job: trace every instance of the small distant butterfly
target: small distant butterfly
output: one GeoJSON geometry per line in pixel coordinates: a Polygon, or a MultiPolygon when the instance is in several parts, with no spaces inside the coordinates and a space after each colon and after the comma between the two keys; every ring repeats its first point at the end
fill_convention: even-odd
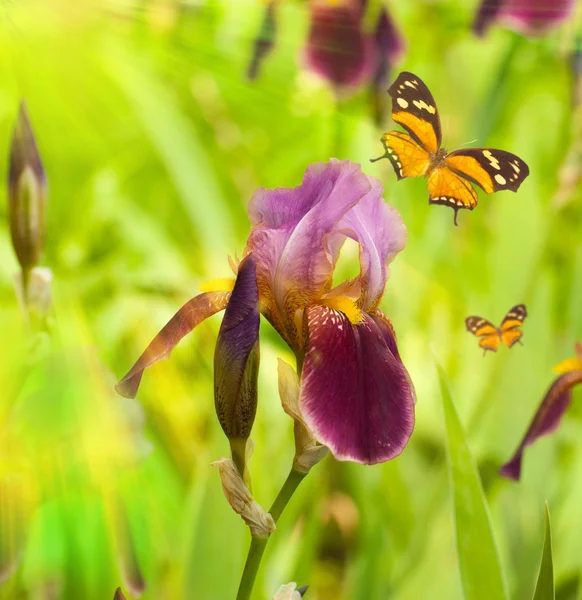
{"type": "Polygon", "coordinates": [[[515,155],[505,151],[487,148],[474,148],[459,150],[449,153],[441,147],[442,137],[440,119],[433,96],[422,80],[411,72],[402,72],[388,90],[392,100],[392,119],[409,132],[389,131],[380,139],[387,153],[371,162],[385,158],[389,159],[399,180],[408,177],[424,176],[428,181],[429,203],[446,205],[454,210],[454,222],[456,226],[458,209],[474,210],[478,200],[477,194],[472,184],[476,184],[488,193],[504,190],[516,191],[529,174],[527,163],[515,155]]]}
{"type": "Polygon", "coordinates": [[[519,342],[523,334],[520,328],[527,315],[526,305],[520,304],[510,309],[504,318],[499,328],[495,327],[491,322],[477,316],[468,316],[465,321],[467,331],[479,338],[479,346],[484,349],[484,356],[487,350],[496,352],[501,343],[505,344],[511,348],[515,343],[519,342]]]}

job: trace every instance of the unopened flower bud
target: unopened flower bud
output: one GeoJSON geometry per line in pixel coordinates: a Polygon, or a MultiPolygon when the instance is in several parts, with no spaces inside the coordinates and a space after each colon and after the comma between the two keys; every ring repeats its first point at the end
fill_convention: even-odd
{"type": "Polygon", "coordinates": [[[231,444],[232,456],[241,474],[244,473],[246,441],[250,435],[256,412],[257,402],[257,385],[259,362],[259,329],[260,315],[258,305],[258,290],[256,278],[256,266],[251,254],[240,263],[236,282],[221,325],[215,350],[214,373],[215,409],[220,423],[231,444]]]}
{"type": "Polygon", "coordinates": [[[126,600],[126,598],[121,589],[121,588],[118,587],[115,593],[114,598],[113,600],[126,600]]]}
{"type": "Polygon", "coordinates": [[[8,188],[9,204],[9,214],[12,242],[19,262],[25,274],[32,268],[38,264],[44,244],[45,230],[46,186],[46,177],[26,109],[25,104],[21,102],[19,115],[14,132],[10,151],[8,188]]]}
{"type": "Polygon", "coordinates": [[[294,421],[294,434],[296,450],[293,467],[297,472],[306,473],[326,456],[330,450],[317,442],[303,421],[299,407],[299,383],[297,375],[293,368],[287,363],[279,359],[278,364],[278,377],[279,392],[283,408],[294,421]]]}
{"type": "Polygon", "coordinates": [[[297,590],[297,586],[295,582],[290,583],[282,586],[274,596],[272,600],[301,600],[308,588],[308,586],[305,586],[297,590]]]}
{"type": "Polygon", "coordinates": [[[273,518],[255,501],[244,482],[238,469],[232,459],[222,458],[216,461],[211,464],[218,469],[221,479],[223,490],[227,500],[235,512],[240,515],[245,522],[249,527],[253,537],[267,538],[276,528],[273,518]]]}

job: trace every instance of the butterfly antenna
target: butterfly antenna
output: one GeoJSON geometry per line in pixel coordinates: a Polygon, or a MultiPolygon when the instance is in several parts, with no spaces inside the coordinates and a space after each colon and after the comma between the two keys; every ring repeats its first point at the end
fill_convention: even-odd
{"type": "Polygon", "coordinates": [[[377,158],[371,159],[369,159],[371,163],[377,162],[378,161],[384,158],[387,158],[387,154],[385,154],[377,158]]]}

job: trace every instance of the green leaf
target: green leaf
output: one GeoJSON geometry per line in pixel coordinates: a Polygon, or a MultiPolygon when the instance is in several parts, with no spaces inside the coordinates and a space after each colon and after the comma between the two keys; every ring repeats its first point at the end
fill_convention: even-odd
{"type": "Polygon", "coordinates": [[[546,503],[545,534],[545,538],[541,564],[533,600],[554,600],[555,598],[552,551],[551,530],[549,509],[546,503]]]}
{"type": "Polygon", "coordinates": [[[457,546],[462,584],[465,600],[508,600],[507,589],[493,532],[488,505],[483,491],[479,475],[468,445],[458,414],[454,405],[443,369],[439,366],[439,376],[444,409],[451,486],[453,496],[457,546]]]}

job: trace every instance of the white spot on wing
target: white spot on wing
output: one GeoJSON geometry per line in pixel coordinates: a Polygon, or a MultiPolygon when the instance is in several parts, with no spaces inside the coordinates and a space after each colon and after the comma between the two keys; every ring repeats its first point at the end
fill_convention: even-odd
{"type": "Polygon", "coordinates": [[[398,97],[397,99],[397,103],[401,108],[406,109],[409,105],[408,101],[401,97],[398,97]]]}
{"type": "Polygon", "coordinates": [[[500,185],[505,185],[506,183],[506,179],[500,174],[496,174],[495,177],[496,182],[500,185]]]}

